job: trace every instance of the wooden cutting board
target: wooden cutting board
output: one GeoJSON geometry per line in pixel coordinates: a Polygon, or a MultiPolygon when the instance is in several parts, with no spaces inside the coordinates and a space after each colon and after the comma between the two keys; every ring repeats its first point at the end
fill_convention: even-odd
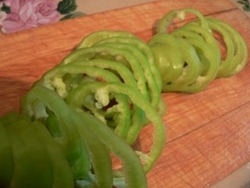
{"type": "MultiPolygon", "coordinates": [[[[169,110],[163,118],[167,128],[167,141],[166,146],[158,162],[148,176],[149,188],[200,188],[209,187],[241,166],[250,161],[250,74],[250,65],[237,75],[230,78],[218,79],[212,82],[205,91],[195,94],[180,94],[174,93],[162,94],[169,110]]],[[[229,23],[241,33],[250,46],[250,20],[230,2],[225,0],[210,1],[204,0],[192,0],[188,1],[176,0],[163,0],[133,7],[125,8],[73,19],[49,25],[12,34],[0,34],[0,116],[12,110],[18,110],[20,96],[26,92],[34,81],[38,79],[43,73],[55,65],[75,47],[86,34],[100,29],[119,30],[128,30],[146,41],[152,36],[152,29],[156,21],[167,12],[172,9],[193,7],[200,10],[203,14],[221,19],[229,23]]],[[[150,144],[150,134],[152,127],[148,126],[141,135],[141,143],[150,144]]]]}

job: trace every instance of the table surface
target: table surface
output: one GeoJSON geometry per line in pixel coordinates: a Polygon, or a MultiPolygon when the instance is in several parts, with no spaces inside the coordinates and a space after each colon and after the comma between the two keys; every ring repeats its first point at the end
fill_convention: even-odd
{"type": "MultiPolygon", "coordinates": [[[[250,65],[248,64],[245,69],[233,77],[214,80],[205,91],[195,94],[165,93],[163,97],[168,107],[168,111],[163,118],[167,129],[167,141],[163,153],[154,168],[148,174],[148,183],[150,188],[200,188],[209,187],[243,165],[250,161],[250,86],[249,77],[250,65]]],[[[131,7],[80,17],[11,34],[0,34],[0,115],[4,114],[13,110],[18,110],[20,97],[25,94],[33,82],[39,78],[46,71],[61,61],[79,42],[84,36],[91,32],[102,29],[117,30],[127,30],[135,34],[146,42],[152,35],[152,29],[157,19],[170,10],[190,7],[198,9],[205,15],[221,19],[229,23],[240,32],[249,45],[250,41],[249,31],[250,27],[250,20],[245,14],[229,1],[223,0],[212,1],[202,0],[192,0],[188,1],[176,0],[162,0],[131,7]]],[[[147,145],[151,142],[149,137],[152,127],[148,126],[142,133],[140,137],[141,141],[147,145]]]]}

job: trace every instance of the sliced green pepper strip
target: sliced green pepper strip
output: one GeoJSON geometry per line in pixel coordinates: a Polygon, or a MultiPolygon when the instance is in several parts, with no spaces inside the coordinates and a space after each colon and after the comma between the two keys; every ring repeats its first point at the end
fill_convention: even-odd
{"type": "MultiPolygon", "coordinates": [[[[194,26],[187,28],[189,27],[185,26],[175,30],[172,32],[170,34],[176,37],[181,37],[185,39],[190,39],[198,41],[206,44],[210,51],[212,50],[213,51],[214,61],[212,62],[220,62],[221,60],[221,55],[219,51],[219,47],[211,32],[203,29],[198,29],[197,26],[196,26],[192,25],[194,26]]],[[[189,23],[192,24],[192,23],[193,22],[189,23]]]]}
{"type": "MultiPolygon", "coordinates": [[[[110,102],[109,99],[110,94],[107,90],[103,90],[99,88],[101,83],[97,82],[91,82],[80,85],[71,92],[66,99],[66,103],[73,107],[77,109],[77,111],[82,111],[82,106],[83,106],[86,99],[90,94],[95,93],[97,103],[101,106],[105,106],[110,102]]],[[[133,112],[131,113],[133,114],[132,119],[131,126],[129,123],[129,127],[125,127],[123,123],[124,119],[119,119],[118,118],[116,127],[114,131],[122,138],[123,138],[130,144],[134,142],[138,135],[142,127],[142,123],[141,123],[144,118],[143,113],[140,108],[135,108],[133,112]],[[133,131],[130,130],[132,129],[133,131]]],[[[128,102],[124,104],[125,103],[120,103],[120,101],[116,99],[117,100],[117,104],[111,107],[111,111],[115,110],[116,111],[122,113],[127,113],[127,112],[123,110],[128,107],[130,105],[128,102]]],[[[112,94],[117,96],[117,93],[112,94]]],[[[111,82],[106,82],[109,83],[111,82]]]]}
{"type": "Polygon", "coordinates": [[[161,92],[157,86],[154,77],[152,73],[148,62],[145,56],[134,46],[129,44],[115,43],[106,43],[102,44],[98,44],[104,47],[108,46],[123,50],[128,51],[132,54],[133,54],[133,56],[140,64],[143,70],[145,77],[147,83],[150,100],[153,106],[157,109],[159,104],[160,98],[160,94],[161,92]]]}
{"type": "Polygon", "coordinates": [[[179,29],[186,31],[190,31],[196,33],[198,33],[204,40],[208,45],[211,45],[214,50],[216,57],[216,58],[221,59],[221,55],[219,46],[216,40],[213,36],[210,29],[211,28],[207,29],[203,28],[198,25],[198,24],[189,23],[187,24],[186,24],[180,28],[179,29]]]}
{"type": "MultiPolygon", "coordinates": [[[[92,127],[91,126],[92,119],[95,119],[95,117],[90,115],[88,118],[81,119],[81,117],[79,122],[79,113],[76,112],[65,103],[62,98],[60,98],[56,92],[50,90],[44,87],[40,86],[35,86],[30,90],[26,96],[25,100],[22,101],[22,109],[23,113],[27,113],[31,115],[35,113],[31,110],[29,105],[33,103],[33,101],[41,100],[41,101],[46,103],[47,107],[53,110],[56,115],[63,113],[66,118],[67,124],[71,129],[76,128],[81,136],[76,138],[79,139],[83,138],[86,145],[88,149],[85,154],[90,153],[91,157],[91,161],[93,162],[94,169],[96,176],[96,182],[89,182],[92,184],[99,185],[98,188],[108,188],[112,187],[112,170],[111,161],[109,153],[104,145],[97,138],[91,131],[88,127],[92,127]]],[[[86,164],[89,170],[90,168],[89,158],[83,159],[86,160],[83,166],[84,167],[86,164]]],[[[103,124],[100,125],[103,126],[103,124]]]]}
{"type": "MultiPolygon", "coordinates": [[[[152,167],[161,153],[165,143],[165,130],[165,126],[160,117],[155,109],[145,98],[145,97],[134,88],[130,86],[125,84],[111,83],[88,83],[88,85],[93,84],[95,85],[95,87],[102,91],[105,91],[105,93],[113,92],[116,93],[121,93],[127,95],[133,103],[135,105],[139,107],[145,112],[146,116],[146,118],[153,124],[155,131],[154,129],[153,136],[153,144],[151,149],[145,162],[144,168],[147,173],[152,167]]],[[[72,100],[72,104],[71,102],[70,105],[77,106],[77,104],[73,104],[73,96],[77,97],[77,95],[81,95],[81,93],[85,92],[86,88],[86,85],[82,85],[80,86],[74,90],[74,94],[72,94],[72,98],[67,100],[72,100]]],[[[102,102],[104,101],[99,101],[102,102]]]]}
{"type": "MultiPolygon", "coordinates": [[[[138,135],[141,128],[141,125],[146,123],[145,122],[143,123],[144,119],[143,113],[140,108],[135,107],[135,109],[131,110],[132,120],[132,124],[129,122],[131,121],[126,118],[121,117],[127,115],[128,118],[130,114],[128,107],[130,107],[129,106],[128,102],[127,105],[121,104],[121,101],[118,97],[116,101],[119,105],[113,107],[109,109],[107,113],[111,113],[115,111],[119,112],[119,116],[112,118],[116,120],[115,131],[117,134],[124,138],[127,137],[126,140],[129,144],[133,144],[136,139],[137,138],[133,135],[138,135]],[[132,128],[131,128],[128,133],[128,128],[126,127],[130,127],[130,123],[132,128]]],[[[127,67],[114,61],[110,61],[101,59],[92,59],[94,60],[86,61],[74,62],[71,64],[77,64],[81,65],[88,64],[94,66],[96,66],[107,69],[110,69],[120,74],[120,76],[124,82],[125,83],[132,86],[136,88],[136,84],[131,73],[127,68],[127,67]]],[[[111,79],[104,79],[108,82],[115,82],[111,79]]],[[[166,111],[164,108],[161,109],[162,113],[166,111]]],[[[93,113],[95,107],[91,107],[93,113]]],[[[94,113],[96,117],[99,117],[99,115],[95,113],[94,113]]],[[[83,94],[81,94],[82,99],[83,98],[83,94]]],[[[115,94],[116,97],[119,94],[115,94]]],[[[83,106],[87,107],[86,104],[83,106]]],[[[87,88],[86,91],[88,90],[87,88]]]]}
{"type": "Polygon", "coordinates": [[[152,51],[148,45],[143,41],[140,39],[136,37],[126,37],[116,36],[114,37],[106,38],[97,42],[98,43],[96,43],[92,45],[96,45],[108,43],[116,43],[129,44],[134,46],[138,49],[139,49],[142,54],[146,57],[150,66],[150,68],[153,74],[155,81],[157,84],[158,89],[161,91],[162,81],[161,75],[158,69],[155,64],[155,60],[154,55],[152,51]]]}
{"type": "MultiPolygon", "coordinates": [[[[100,59],[97,58],[95,59],[90,60],[76,61],[69,64],[79,65],[79,69],[82,66],[91,66],[96,67],[110,71],[116,74],[120,80],[116,81],[113,79],[109,79],[110,76],[106,76],[106,77],[102,79],[112,82],[123,82],[134,87],[137,87],[137,84],[132,73],[128,68],[128,67],[123,64],[118,63],[115,61],[100,59]]],[[[88,75],[92,75],[90,71],[88,75]]],[[[68,63],[67,65],[69,65],[68,63]]]]}
{"type": "Polygon", "coordinates": [[[135,78],[137,82],[137,86],[141,93],[149,100],[149,95],[147,91],[146,82],[144,74],[139,62],[134,58],[132,53],[119,49],[112,47],[104,46],[106,47],[100,46],[93,46],[95,47],[83,48],[79,49],[73,52],[66,57],[62,62],[62,64],[67,64],[75,61],[88,60],[95,58],[100,58],[100,57],[104,59],[113,59],[119,62],[123,63],[128,66],[129,69],[133,72],[134,78],[135,78]]]}
{"type": "Polygon", "coordinates": [[[153,144],[148,154],[148,157],[146,161],[145,160],[144,170],[147,172],[151,169],[163,150],[165,143],[165,139],[166,133],[165,126],[161,118],[158,114],[156,110],[154,109],[150,103],[146,102],[145,98],[138,92],[133,88],[127,85],[123,85],[114,83],[109,83],[111,84],[103,84],[104,89],[105,89],[109,90],[113,92],[126,94],[136,106],[138,106],[143,110],[145,111],[146,117],[152,124],[154,128],[153,137],[153,144]]]}
{"type": "Polygon", "coordinates": [[[220,60],[216,55],[213,48],[204,41],[198,34],[184,30],[178,29],[174,31],[170,34],[176,37],[181,37],[185,39],[188,43],[195,47],[197,55],[199,56],[200,61],[202,68],[199,76],[194,84],[188,86],[189,93],[190,92],[198,92],[204,90],[209,83],[216,77],[218,68],[219,66],[220,60]]]}
{"type": "Polygon", "coordinates": [[[136,82],[133,78],[131,73],[126,69],[124,65],[115,63],[111,61],[105,60],[95,59],[93,60],[89,60],[76,62],[68,64],[62,66],[58,66],[48,71],[44,74],[40,80],[33,84],[35,86],[42,85],[48,88],[56,91],[62,98],[66,98],[69,92],[80,84],[86,82],[83,80],[85,74],[93,78],[112,81],[113,82],[120,82],[120,79],[113,73],[102,68],[112,69],[117,71],[121,71],[124,67],[124,72],[120,73],[125,81],[129,84],[136,86],[136,82]],[[77,74],[81,76],[78,80],[74,80],[77,74]],[[67,80],[67,74],[73,75],[67,80]]]}
{"type": "Polygon", "coordinates": [[[49,97],[47,96],[46,92],[42,93],[42,91],[39,93],[32,90],[33,92],[30,90],[21,100],[21,111],[23,114],[27,114],[35,119],[43,121],[48,117],[46,110],[47,108],[54,113],[57,118],[57,122],[60,127],[61,135],[63,136],[58,137],[54,137],[54,139],[58,144],[62,150],[71,167],[72,167],[72,171],[75,175],[79,176],[79,173],[83,178],[88,173],[90,161],[85,143],[80,139],[79,133],[76,127],[71,126],[73,117],[69,116],[67,109],[60,107],[62,106],[61,102],[57,99],[58,97],[57,95],[49,97]],[[80,169],[76,166],[80,159],[84,165],[80,169]],[[81,171],[76,172],[76,169],[78,169],[81,171]]]}
{"type": "MultiPolygon", "coordinates": [[[[196,82],[197,79],[201,70],[200,61],[193,46],[186,42],[184,39],[180,38],[173,38],[173,36],[163,33],[165,34],[158,34],[153,37],[149,42],[150,47],[151,46],[152,50],[156,52],[162,50],[157,47],[157,43],[170,45],[170,47],[174,45],[173,41],[180,45],[176,46],[178,50],[176,53],[168,54],[170,56],[175,56],[171,59],[173,60],[176,55],[180,55],[181,59],[176,63],[179,63],[175,65],[175,61],[171,62],[166,62],[174,65],[171,65],[178,69],[177,70],[180,68],[179,62],[180,63],[181,61],[182,65],[182,73],[178,78],[174,80],[170,77],[171,80],[163,85],[163,91],[176,91],[189,92],[189,90],[188,86],[196,82]],[[154,45],[156,45],[155,49],[154,45]],[[181,54],[176,54],[179,53],[181,54]]],[[[170,58],[165,55],[163,51],[158,58],[160,62],[161,60],[165,58],[169,59],[170,58]]],[[[177,71],[177,76],[178,74],[179,76],[179,71],[177,71]]],[[[176,75],[173,76],[176,78],[176,75]]],[[[167,51],[168,49],[164,50],[167,51]]],[[[163,63],[158,63],[161,64],[163,63]]]]}
{"type": "MultiPolygon", "coordinates": [[[[95,118],[91,118],[89,114],[81,112],[81,117],[83,122],[86,119],[90,120],[90,124],[91,126],[89,127],[96,135],[106,146],[114,155],[120,159],[123,165],[122,174],[123,172],[123,179],[126,185],[124,186],[127,187],[145,188],[147,187],[147,183],[146,176],[139,159],[136,155],[134,151],[132,149],[122,138],[118,136],[112,131],[106,127],[102,125],[102,124],[99,120],[95,118]]],[[[102,168],[100,165],[98,168],[102,168]]],[[[114,183],[116,182],[114,178],[114,183]]]]}
{"type": "MultiPolygon", "coordinates": [[[[47,154],[50,161],[50,163],[52,167],[53,183],[51,187],[55,188],[70,187],[68,188],[74,187],[74,179],[70,166],[62,152],[59,148],[57,144],[51,136],[44,125],[40,122],[39,121],[35,121],[32,126],[33,126],[35,133],[43,146],[45,147],[45,151],[47,154]]],[[[79,166],[81,165],[83,164],[79,164],[79,166]]]]}
{"type": "Polygon", "coordinates": [[[118,30],[102,30],[100,31],[92,32],[92,33],[83,38],[83,39],[78,46],[78,48],[90,47],[91,46],[95,43],[103,39],[113,37],[133,37],[134,39],[135,35],[131,34],[130,32],[118,30]]]}
{"type": "Polygon", "coordinates": [[[10,187],[27,188],[42,187],[40,188],[48,187],[52,187],[53,178],[52,173],[52,168],[47,156],[45,152],[45,148],[41,144],[37,138],[31,122],[25,118],[19,118],[21,119],[5,127],[7,132],[9,136],[13,151],[14,162],[15,166],[12,178],[10,187]]]}
{"type": "Polygon", "coordinates": [[[157,24],[156,33],[168,33],[168,28],[172,22],[175,18],[180,18],[178,19],[184,20],[185,18],[186,13],[190,13],[195,15],[196,16],[197,16],[201,23],[201,25],[203,28],[208,30],[209,28],[208,24],[204,16],[198,11],[194,9],[190,8],[185,8],[187,9],[182,9],[174,10],[170,11],[163,16],[159,21],[157,24]]]}
{"type": "Polygon", "coordinates": [[[0,173],[0,187],[9,187],[10,181],[11,183],[12,176],[14,169],[14,162],[13,153],[10,141],[9,135],[8,135],[3,123],[1,122],[1,118],[0,120],[0,173]]]}
{"type": "MultiPolygon", "coordinates": [[[[122,79],[126,82],[136,87],[136,84],[132,76],[129,71],[126,71],[126,66],[112,61],[95,59],[91,60],[71,63],[66,65],[56,67],[56,68],[49,71],[44,75],[40,81],[35,84],[37,85],[39,84],[51,88],[50,83],[54,82],[51,80],[58,80],[53,85],[53,90],[55,89],[61,97],[62,95],[64,99],[70,93],[72,88],[68,91],[66,91],[67,86],[64,85],[63,78],[66,74],[86,74],[94,78],[101,78],[107,82],[116,82],[121,83],[118,77],[113,74],[113,73],[101,68],[113,69],[113,70],[117,71],[122,75],[122,79]],[[93,66],[98,66],[103,68],[94,67],[93,66]],[[59,78],[62,81],[58,82],[59,78]],[[92,65],[91,67],[85,65],[92,65]],[[60,93],[64,93],[63,95],[60,93]]],[[[116,101],[120,107],[109,108],[109,110],[103,110],[104,106],[97,105],[94,98],[88,92],[79,97],[83,99],[83,98],[87,97],[84,103],[79,103],[89,110],[97,117],[109,125],[107,121],[105,115],[108,119],[112,118],[115,122],[115,131],[119,136],[125,137],[130,126],[130,121],[131,115],[127,101],[126,96],[119,94],[115,94],[116,101]],[[108,116],[113,113],[113,118],[108,116]]],[[[79,82],[78,85],[85,83],[79,82]]],[[[71,85],[71,83],[68,84],[71,85]]]]}
{"type": "Polygon", "coordinates": [[[213,31],[219,32],[222,36],[226,46],[227,50],[227,54],[226,58],[221,64],[218,71],[217,77],[226,77],[234,75],[241,71],[246,64],[248,59],[248,51],[246,43],[240,34],[228,24],[224,22],[217,19],[211,18],[207,18],[208,22],[211,29],[213,31]]]}

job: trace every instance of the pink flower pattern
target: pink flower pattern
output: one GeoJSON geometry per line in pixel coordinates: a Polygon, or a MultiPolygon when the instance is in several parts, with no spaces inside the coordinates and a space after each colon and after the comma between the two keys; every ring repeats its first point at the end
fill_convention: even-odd
{"type": "Polygon", "coordinates": [[[2,22],[2,31],[8,33],[12,33],[21,30],[29,28],[35,27],[46,24],[56,22],[58,21],[60,17],[60,13],[56,10],[57,8],[57,4],[55,1],[51,0],[5,0],[4,3],[9,6],[11,7],[11,11],[2,22]]]}

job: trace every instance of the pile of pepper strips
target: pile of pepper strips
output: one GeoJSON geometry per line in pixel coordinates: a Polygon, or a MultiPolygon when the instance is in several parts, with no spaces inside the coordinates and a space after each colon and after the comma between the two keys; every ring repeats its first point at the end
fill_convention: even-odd
{"type": "Polygon", "coordinates": [[[183,92],[192,93],[202,91],[214,78],[232,76],[244,68],[247,62],[247,47],[239,33],[226,23],[217,19],[204,17],[199,11],[192,9],[172,10],[160,19],[157,25],[156,32],[147,43],[127,31],[98,31],[90,34],[83,39],[77,49],[64,58],[62,62],[44,74],[21,100],[21,113],[10,113],[0,118],[0,187],[27,188],[32,187],[43,188],[58,187],[110,188],[114,187],[143,188],[147,187],[146,173],[153,167],[161,153],[165,143],[166,133],[165,126],[161,118],[165,113],[165,105],[161,97],[161,92],[183,92]],[[147,153],[135,150],[131,147],[136,141],[144,126],[150,125],[154,126],[153,139],[153,144],[147,153]],[[169,27],[175,18],[185,19],[185,14],[193,14],[198,18],[190,21],[170,32],[169,27]],[[111,154],[121,161],[120,168],[114,169],[111,154]],[[226,53],[222,53],[221,45],[226,49],[226,53]]]}

